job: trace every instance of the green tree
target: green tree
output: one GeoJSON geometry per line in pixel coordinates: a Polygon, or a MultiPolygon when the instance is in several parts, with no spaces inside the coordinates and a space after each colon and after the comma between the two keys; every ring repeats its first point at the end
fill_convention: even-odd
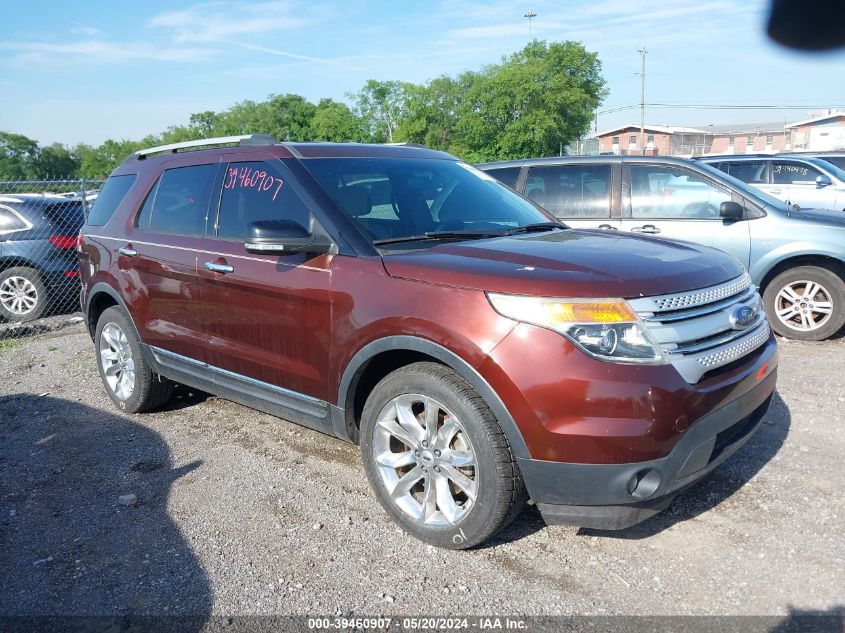
{"type": "Polygon", "coordinates": [[[79,175],[84,178],[105,178],[125,159],[134,152],[145,147],[153,146],[159,143],[160,139],[153,137],[148,137],[141,142],[125,140],[117,141],[110,139],[95,148],[85,145],[80,145],[76,149],[80,159],[79,175]]]}
{"type": "Polygon", "coordinates": [[[352,111],[346,104],[329,99],[322,99],[318,104],[310,125],[309,140],[318,141],[343,142],[360,142],[365,140],[364,123],[352,111]]]}
{"type": "Polygon", "coordinates": [[[75,178],[78,174],[81,162],[80,158],[76,152],[57,143],[39,149],[34,164],[34,177],[41,179],[56,178],[75,178]]]}
{"type": "Polygon", "coordinates": [[[389,81],[381,82],[374,80],[368,80],[364,86],[358,93],[351,95],[355,101],[357,114],[365,123],[370,142],[392,142],[399,140],[395,133],[400,121],[405,115],[405,107],[408,96],[408,91],[414,88],[412,84],[396,81],[389,81]]]}
{"type": "Polygon", "coordinates": [[[39,151],[38,142],[23,135],[0,131],[0,180],[18,180],[36,177],[37,170],[36,165],[39,151]]]}

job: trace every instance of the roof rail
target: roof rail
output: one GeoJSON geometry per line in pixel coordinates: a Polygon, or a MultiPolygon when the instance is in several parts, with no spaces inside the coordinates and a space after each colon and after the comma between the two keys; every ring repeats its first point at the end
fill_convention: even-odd
{"type": "Polygon", "coordinates": [[[271,145],[276,143],[275,139],[268,135],[260,134],[229,136],[195,140],[158,146],[136,151],[128,158],[142,160],[152,154],[167,153],[176,153],[181,150],[188,149],[196,149],[221,145],[238,144],[244,146],[258,146],[271,145]]]}

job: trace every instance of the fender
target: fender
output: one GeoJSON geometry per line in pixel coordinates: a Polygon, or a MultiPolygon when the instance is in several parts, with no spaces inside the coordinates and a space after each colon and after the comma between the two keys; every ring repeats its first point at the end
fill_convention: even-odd
{"type": "Polygon", "coordinates": [[[529,453],[519,428],[512,416],[496,392],[472,366],[459,356],[446,348],[429,340],[412,336],[397,335],[379,339],[368,344],[357,352],[346,367],[339,385],[337,403],[348,415],[352,414],[355,388],[362,369],[373,358],[384,351],[404,350],[424,353],[436,359],[456,372],[472,386],[490,408],[506,436],[515,457],[530,458],[529,453]]]}
{"type": "Polygon", "coordinates": [[[86,294],[84,312],[87,326],[90,334],[93,338],[96,325],[91,323],[90,318],[91,302],[93,297],[101,293],[105,293],[115,300],[118,305],[124,310],[137,334],[138,330],[133,318],[124,301],[120,295],[111,285],[106,282],[100,281],[90,288],[86,294]]]}

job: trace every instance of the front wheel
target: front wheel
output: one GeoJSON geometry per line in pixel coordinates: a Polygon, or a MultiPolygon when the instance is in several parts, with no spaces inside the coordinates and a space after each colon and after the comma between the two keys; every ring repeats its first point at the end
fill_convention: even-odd
{"type": "Polygon", "coordinates": [[[768,284],[764,293],[764,301],[770,322],[775,332],[788,338],[810,341],[818,341],[826,339],[837,333],[845,323],[845,281],[831,270],[814,266],[799,266],[781,273],[768,284]]]}
{"type": "Polygon", "coordinates": [[[484,401],[457,373],[436,363],[417,363],[397,370],[385,377],[372,391],[363,410],[361,426],[361,445],[364,467],[371,485],[381,505],[403,529],[426,543],[449,549],[464,549],[479,544],[503,528],[518,515],[526,500],[526,491],[517,465],[504,434],[484,401]]]}

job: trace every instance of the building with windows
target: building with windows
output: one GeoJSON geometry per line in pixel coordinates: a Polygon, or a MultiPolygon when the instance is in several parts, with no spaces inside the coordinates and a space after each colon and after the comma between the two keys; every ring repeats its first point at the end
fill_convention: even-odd
{"type": "Polygon", "coordinates": [[[609,153],[627,155],[655,155],[684,154],[699,154],[703,152],[707,142],[707,133],[701,129],[686,127],[646,125],[644,129],[644,138],[640,142],[640,125],[630,124],[596,134],[599,153],[609,153]]]}

